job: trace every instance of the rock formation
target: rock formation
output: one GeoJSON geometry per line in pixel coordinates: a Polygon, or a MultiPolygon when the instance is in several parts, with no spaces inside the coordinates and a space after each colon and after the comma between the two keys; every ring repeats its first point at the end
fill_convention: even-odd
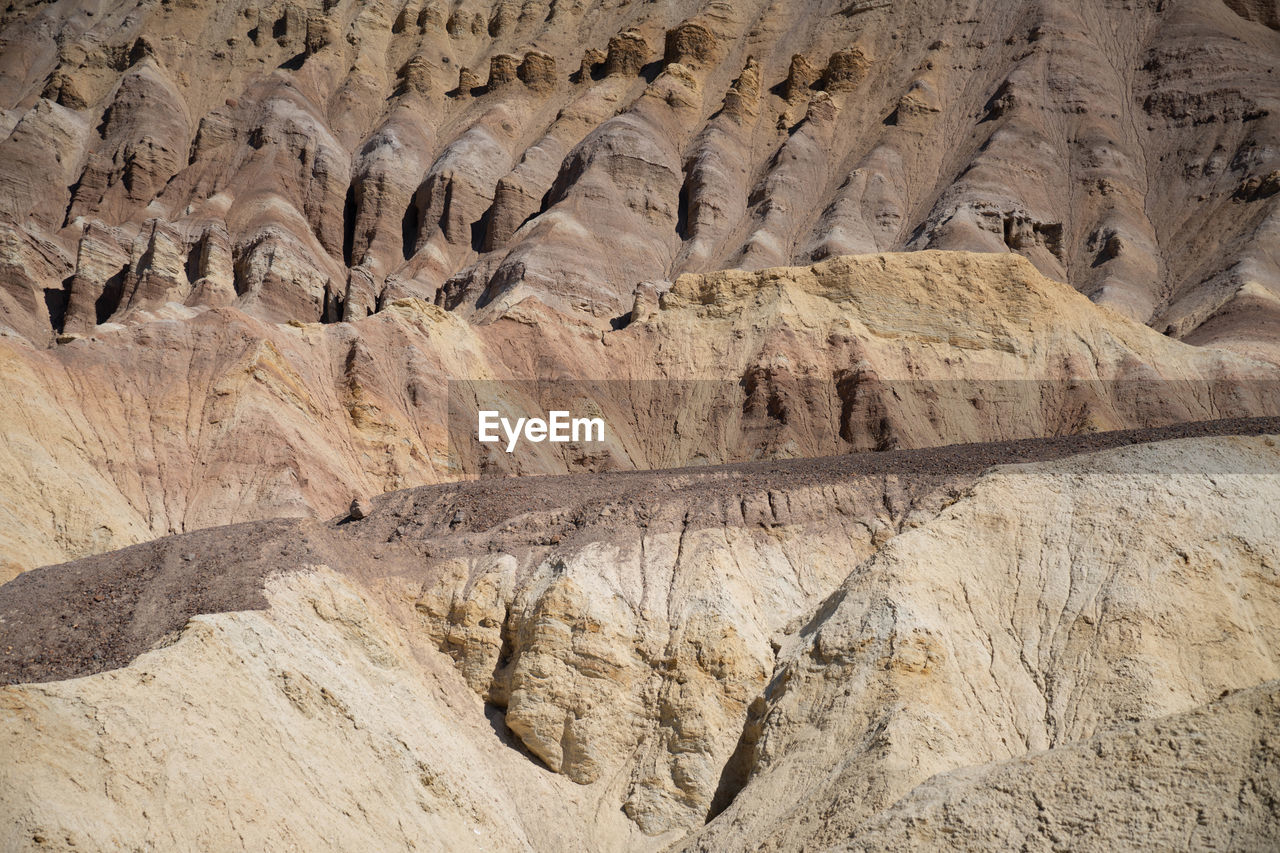
{"type": "MultiPolygon", "coordinates": [[[[6,680],[29,681],[0,689],[6,762],[0,772],[6,846],[138,846],[411,845],[547,849],[569,843],[594,849],[801,849],[851,843],[860,850],[1051,844],[1066,839],[1142,845],[1156,838],[1263,850],[1280,838],[1274,786],[1280,608],[1275,575],[1279,454],[1274,437],[1185,439],[981,471],[988,463],[1017,460],[1013,446],[904,452],[882,466],[873,457],[661,474],[576,475],[558,482],[429,487],[380,498],[367,518],[338,524],[291,520],[200,532],[25,575],[0,589],[0,607],[12,647],[4,658],[6,680]],[[177,594],[165,610],[143,606],[171,585],[177,594]]],[[[1080,450],[1080,440],[1025,445],[1031,459],[1080,450]]]]}
{"type": "Polygon", "coordinates": [[[1276,849],[1280,844],[1280,447],[1280,24],[1274,3],[1251,0],[1022,0],[969,7],[945,0],[581,2],[577,0],[229,0],[15,0],[0,12],[0,770],[0,846],[6,850],[467,849],[560,850],[1276,849]],[[569,411],[601,426],[598,438],[482,442],[476,423],[569,411]]]}
{"type": "MultiPolygon", "coordinates": [[[[607,468],[652,468],[1072,433],[1280,411],[1280,384],[1271,365],[1227,352],[1184,345],[1101,308],[1014,256],[924,252],[826,261],[811,267],[684,276],[624,328],[601,334],[529,298],[511,307],[502,321],[478,326],[420,300],[400,299],[372,315],[344,324],[267,324],[231,307],[200,311],[170,304],[143,323],[102,326],[69,344],[38,351],[19,341],[0,340],[6,381],[0,418],[7,440],[0,450],[8,476],[0,488],[6,574],[198,527],[280,516],[333,515],[346,510],[352,494],[373,494],[480,472],[546,473],[607,468]],[[491,379],[508,381],[503,393],[521,393],[530,410],[547,411],[542,394],[571,386],[606,414],[613,439],[607,459],[552,448],[510,460],[504,452],[450,459],[449,388],[472,387],[481,400],[491,379]],[[589,381],[541,387],[530,380],[549,374],[589,381]],[[699,393],[680,400],[681,383],[698,383],[699,393]]],[[[124,270],[124,282],[164,282],[152,263],[142,275],[124,270]]]]}
{"type": "Polygon", "coordinates": [[[41,347],[65,330],[65,305],[95,303],[94,319],[120,321],[173,300],[204,306],[232,301],[263,320],[313,322],[348,317],[333,304],[353,298],[365,312],[411,295],[487,320],[500,316],[515,288],[600,327],[627,310],[637,284],[722,268],[803,264],[832,255],[929,248],[1018,253],[1096,301],[1181,340],[1275,353],[1272,325],[1280,282],[1275,262],[1278,83],[1268,72],[1280,42],[1268,4],[1143,1],[1130,8],[1023,0],[998,15],[967,16],[940,0],[912,0],[794,8],[768,2],[521,6],[506,2],[465,9],[310,1],[271,6],[201,3],[18,4],[0,14],[0,129],[0,216],[10,271],[0,281],[4,326],[41,347]],[[160,228],[185,264],[206,232],[224,234],[232,265],[218,264],[201,288],[143,287],[130,303],[103,286],[118,270],[91,277],[77,270],[108,234],[124,248],[160,228]],[[394,188],[366,178],[359,163],[389,140],[402,152],[394,188]],[[728,115],[760,121],[733,133],[721,128],[720,105],[728,115]],[[636,168],[650,181],[645,199],[627,197],[636,168]],[[714,182],[687,170],[689,161],[718,164],[714,182]],[[503,200],[514,185],[526,200],[513,212],[503,200]],[[362,250],[375,220],[376,265],[362,250]],[[639,203],[642,215],[620,219],[615,212],[639,203]],[[705,217],[712,208],[722,218],[710,234],[705,217]],[[418,189],[411,204],[399,183],[418,189]]]}

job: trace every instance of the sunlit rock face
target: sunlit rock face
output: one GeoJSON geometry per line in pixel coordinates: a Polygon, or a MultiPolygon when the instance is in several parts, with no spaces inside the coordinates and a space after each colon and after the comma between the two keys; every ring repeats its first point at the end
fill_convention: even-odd
{"type": "Polygon", "coordinates": [[[104,321],[131,321],[170,301],[197,306],[234,303],[263,320],[308,322],[359,318],[410,295],[490,321],[527,295],[601,325],[629,309],[636,285],[690,272],[800,264],[834,255],[929,248],[1021,253],[1045,274],[1162,333],[1200,343],[1271,347],[1280,276],[1275,259],[1280,91],[1271,71],[1280,41],[1268,4],[1145,1],[1124,7],[1028,0],[975,16],[939,0],[789,4],[775,2],[579,3],[356,3],[16,3],[0,15],[0,132],[0,214],[9,273],[0,280],[6,326],[38,344],[104,321]]]}

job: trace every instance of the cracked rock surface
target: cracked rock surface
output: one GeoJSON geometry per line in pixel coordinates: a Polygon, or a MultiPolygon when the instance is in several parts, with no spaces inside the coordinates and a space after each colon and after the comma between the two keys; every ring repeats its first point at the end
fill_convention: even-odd
{"type": "Polygon", "coordinates": [[[1264,850],[1276,841],[1276,651],[1280,630],[1275,533],[1280,452],[1272,435],[1156,440],[1104,450],[1039,444],[905,453],[897,474],[784,461],[741,480],[742,469],[691,470],[666,491],[652,488],[672,473],[555,477],[538,521],[520,497],[488,486],[435,486],[379,498],[367,519],[337,523],[285,521],[196,533],[27,574],[0,589],[9,654],[3,690],[0,738],[13,758],[0,772],[8,844],[164,846],[430,846],[434,843],[543,850],[568,842],[597,849],[882,848],[1056,843],[1083,821],[1096,839],[1192,838],[1195,842],[1264,850]],[[155,610],[165,585],[204,592],[181,609],[155,610]],[[484,523],[450,526],[488,508],[484,523]]]}

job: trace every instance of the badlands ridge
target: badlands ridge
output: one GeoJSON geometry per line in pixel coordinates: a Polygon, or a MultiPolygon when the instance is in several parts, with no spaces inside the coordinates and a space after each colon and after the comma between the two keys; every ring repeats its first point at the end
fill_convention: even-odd
{"type": "Polygon", "coordinates": [[[603,331],[573,323],[534,300],[494,322],[476,325],[420,300],[406,299],[350,324],[270,324],[231,307],[115,328],[46,351],[0,340],[5,376],[1,459],[10,475],[0,486],[7,573],[90,554],[175,532],[272,516],[334,516],[356,496],[456,478],[464,473],[448,453],[449,377],[466,377],[474,387],[499,379],[534,412],[545,412],[540,396],[580,377],[606,380],[580,388],[605,417],[613,442],[605,459],[560,449],[521,459],[515,473],[548,473],[607,468],[654,468],[1061,434],[1280,412],[1280,372],[1262,357],[1180,343],[1087,300],[1015,255],[919,252],[831,259],[811,267],[685,275],[659,297],[639,299],[623,329],[603,331]]]}
{"type": "Polygon", "coordinates": [[[1067,439],[658,472],[588,474],[424,487],[383,496],[360,522],[272,521],[201,531],[26,574],[0,588],[7,643],[2,690],[0,794],[6,847],[166,849],[828,849],[1192,847],[1268,850],[1280,842],[1280,581],[1277,419],[1067,439]]]}
{"type": "Polygon", "coordinates": [[[13,0],[0,13],[0,756],[0,848],[7,850],[637,850],[1278,849],[1280,838],[1280,50],[1276,4],[1254,0],[1015,0],[994,4],[916,0],[604,0],[13,0]],[[479,453],[456,430],[497,397],[532,414],[565,400],[609,423],[606,447],[540,445],[529,454],[479,453]]]}

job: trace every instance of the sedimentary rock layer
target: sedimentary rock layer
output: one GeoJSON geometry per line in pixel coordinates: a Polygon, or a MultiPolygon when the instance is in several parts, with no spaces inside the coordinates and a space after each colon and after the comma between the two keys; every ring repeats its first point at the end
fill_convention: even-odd
{"type": "Polygon", "coordinates": [[[1083,820],[1102,838],[1193,838],[1200,844],[1262,850],[1276,842],[1276,651],[1280,630],[1274,537],[1280,452],[1273,436],[1171,440],[982,471],[989,462],[1080,450],[1082,441],[889,453],[894,473],[837,462],[783,461],[727,469],[585,475],[519,482],[541,501],[485,483],[431,487],[385,496],[358,522],[286,521],[195,533],[25,575],[0,589],[9,677],[83,676],[0,688],[0,737],[13,759],[0,768],[8,845],[432,846],[544,849],[570,843],[597,849],[736,849],[747,843],[785,850],[850,844],[873,848],[1051,843],[1083,820]]]}
{"type": "MultiPolygon", "coordinates": [[[[0,484],[0,540],[6,574],[186,530],[269,517],[337,514],[357,496],[470,475],[481,461],[493,472],[528,474],[615,468],[652,468],[1061,434],[1280,412],[1276,367],[1230,351],[1184,345],[1094,304],[1015,255],[919,252],[833,259],[808,267],[688,275],[661,294],[642,294],[620,329],[601,332],[530,298],[511,306],[500,321],[477,325],[421,300],[399,300],[371,317],[343,324],[271,324],[232,306],[207,310],[167,309],[145,322],[101,327],[92,335],[46,351],[12,339],[1,340],[0,463],[9,475],[0,484]],[[608,422],[609,447],[591,452],[555,444],[512,459],[499,450],[464,467],[450,452],[448,379],[469,379],[472,392],[492,380],[534,414],[567,380],[604,380],[577,388],[608,422]]],[[[461,418],[468,431],[477,395],[461,418]]]]}
{"type": "Polygon", "coordinates": [[[1018,253],[1100,303],[1182,340],[1274,351],[1280,276],[1274,255],[1280,183],[1280,82],[1272,72],[1280,46],[1275,11],[1268,3],[1146,0],[1126,5],[1025,0],[977,10],[941,0],[621,3],[400,0],[36,3],[23,0],[0,12],[0,302],[6,327],[39,344],[137,317],[166,303],[238,306],[264,320],[313,322],[360,318],[409,295],[490,320],[527,294],[601,327],[630,308],[635,286],[692,272],[809,263],[832,255],[931,248],[1018,253]]]}

